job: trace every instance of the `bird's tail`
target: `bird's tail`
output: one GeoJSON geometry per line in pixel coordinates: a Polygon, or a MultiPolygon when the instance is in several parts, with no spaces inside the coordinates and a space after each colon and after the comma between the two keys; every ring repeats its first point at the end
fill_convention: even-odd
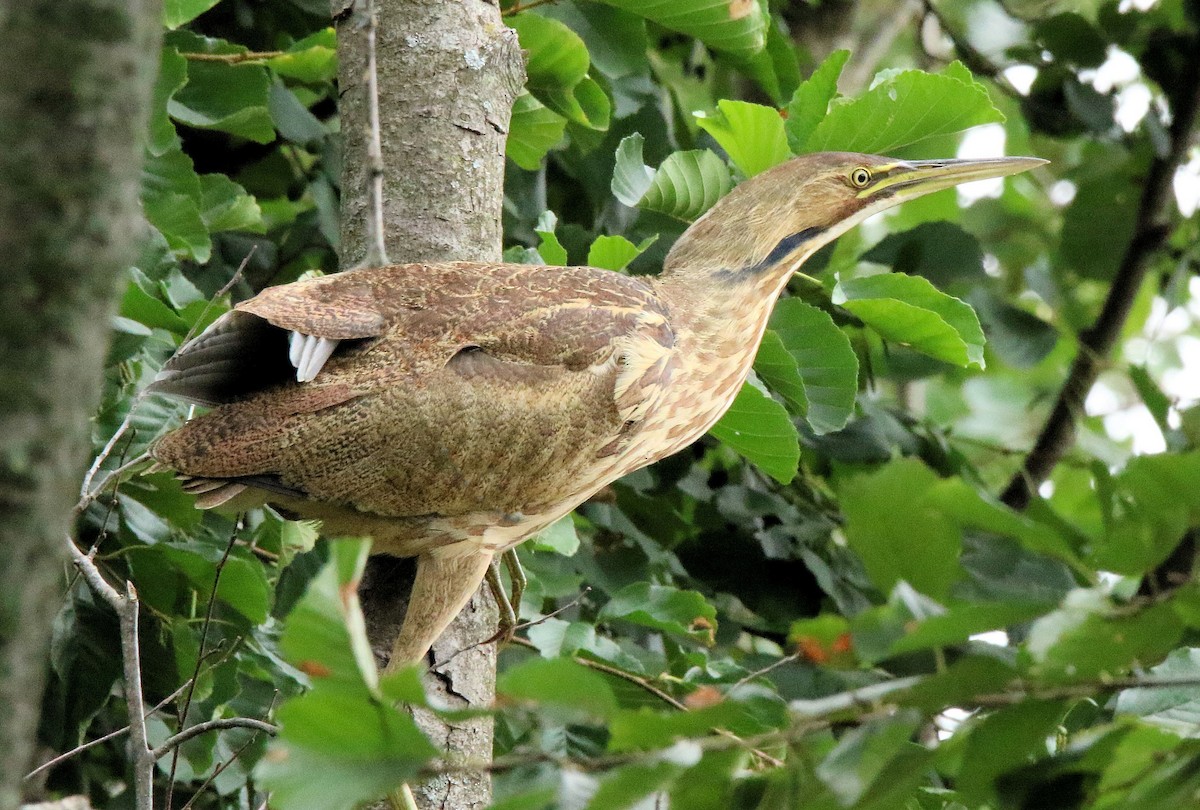
{"type": "Polygon", "coordinates": [[[493,556],[491,551],[474,551],[467,553],[454,547],[422,553],[417,560],[417,574],[399,636],[394,643],[388,669],[393,670],[420,661],[433,643],[462,609],[483,581],[493,556]]]}

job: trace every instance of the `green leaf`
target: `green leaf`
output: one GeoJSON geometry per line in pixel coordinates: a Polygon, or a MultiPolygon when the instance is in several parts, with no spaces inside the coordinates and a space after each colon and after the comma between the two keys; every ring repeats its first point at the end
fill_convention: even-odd
{"type": "Polygon", "coordinates": [[[753,0],[600,0],[606,4],[637,14],[665,28],[692,36],[713,49],[750,57],[764,48],[767,21],[758,3],[753,0]]]}
{"type": "Polygon", "coordinates": [[[666,214],[685,221],[694,220],[710,208],[722,197],[731,190],[733,183],[728,167],[716,154],[708,150],[694,150],[673,153],[666,158],[655,173],[648,189],[639,203],[639,207],[666,214]]]}
{"type": "Polygon", "coordinates": [[[268,95],[270,84],[266,69],[260,65],[246,64],[228,64],[217,62],[191,60],[188,64],[188,82],[169,103],[168,110],[175,120],[196,128],[219,130],[260,143],[269,143],[275,139],[275,130],[268,108],[268,95]]]}
{"type": "Polygon", "coordinates": [[[514,103],[506,145],[506,155],[523,169],[534,171],[538,169],[546,154],[562,140],[567,120],[546,107],[529,93],[525,91],[514,103]]]}
{"type": "Polygon", "coordinates": [[[201,218],[210,233],[233,230],[250,230],[262,232],[263,228],[262,213],[255,198],[247,194],[243,188],[223,174],[207,174],[199,177],[201,188],[201,218]]]}
{"type": "Polygon", "coordinates": [[[901,459],[887,465],[876,472],[851,478],[842,483],[839,493],[846,522],[845,533],[848,545],[862,560],[868,576],[881,592],[889,593],[898,582],[904,581],[920,592],[943,602],[949,597],[951,587],[963,574],[958,559],[962,543],[961,530],[936,509],[928,505],[924,499],[940,480],[935,473],[917,459],[901,459]]]}
{"type": "Polygon", "coordinates": [[[292,44],[284,54],[270,59],[266,63],[276,74],[301,82],[312,84],[335,81],[337,74],[336,38],[333,28],[328,27],[292,44]]]}
{"type": "Polygon", "coordinates": [[[639,801],[661,789],[684,769],[681,765],[665,761],[646,763],[635,763],[615,769],[606,775],[587,806],[587,810],[623,810],[636,806],[639,801]]]}
{"type": "Polygon", "coordinates": [[[589,249],[587,262],[589,266],[618,271],[624,270],[626,266],[640,255],[657,240],[658,236],[654,235],[645,239],[639,244],[635,245],[623,236],[615,235],[601,235],[596,238],[589,249]]]}
{"type": "Polygon", "coordinates": [[[816,775],[838,798],[842,806],[850,806],[862,798],[887,769],[894,758],[904,753],[908,742],[922,721],[914,710],[902,710],[893,716],[873,721],[849,730],[839,741],[837,745],[816,768],[816,775]]]}
{"type": "Polygon", "coordinates": [[[697,708],[684,712],[661,712],[646,707],[618,712],[609,722],[609,750],[616,751],[647,750],[666,747],[679,738],[707,736],[714,728],[723,728],[736,734],[750,735],[767,731],[787,725],[786,707],[778,697],[743,687],[740,692],[748,696],[744,699],[724,699],[714,705],[697,708]]]}
{"type": "Polygon", "coordinates": [[[619,619],[709,645],[713,643],[716,626],[716,610],[700,593],[637,581],[623,588],[601,609],[598,618],[602,620],[619,619]]]}
{"type": "Polygon", "coordinates": [[[329,134],[325,125],[309,111],[293,91],[277,80],[271,84],[268,95],[268,107],[273,123],[283,137],[294,143],[305,145],[317,143],[329,134]]]}
{"type": "Polygon", "coordinates": [[[221,0],[164,0],[163,7],[163,23],[169,29],[174,29],[189,22],[214,6],[221,0]]]}
{"type": "Polygon", "coordinates": [[[272,792],[271,806],[284,810],[351,810],[365,801],[381,797],[417,773],[418,769],[437,752],[405,712],[331,689],[318,689],[283,704],[276,714],[282,730],[254,771],[261,785],[272,792]]]}
{"type": "Polygon", "coordinates": [[[749,383],[743,385],[731,407],[708,432],[745,457],[781,484],[788,484],[796,475],[800,455],[798,434],[784,407],[749,383]]]}
{"type": "Polygon", "coordinates": [[[964,794],[972,799],[972,807],[991,798],[994,781],[1009,770],[1021,765],[1047,756],[1046,740],[1054,734],[1067,709],[1060,701],[1027,700],[1019,704],[997,710],[988,716],[977,726],[970,730],[962,760],[963,764],[959,777],[964,794]]]}
{"type": "Polygon", "coordinates": [[[370,548],[369,541],[339,540],[331,544],[332,554],[330,562],[311,580],[304,596],[290,614],[280,645],[288,659],[318,683],[361,685],[372,692],[378,684],[378,674],[366,635],[356,590],[352,587],[361,576],[370,548]]]}
{"type": "MultiPolygon", "coordinates": [[[[364,801],[379,797],[410,777],[436,752],[407,713],[398,709],[378,691],[379,681],[358,602],[356,587],[366,563],[369,542],[343,539],[331,544],[331,559],[310,582],[307,591],[289,616],[281,644],[289,659],[312,679],[311,691],[285,702],[276,713],[282,730],[255,771],[260,783],[272,791],[272,804],[284,810],[349,810],[364,801]]],[[[388,680],[395,692],[394,681],[408,681],[396,672],[388,680]]]]}
{"type": "Polygon", "coordinates": [[[755,374],[774,392],[783,397],[795,415],[804,417],[808,409],[808,401],[803,380],[800,374],[796,359],[788,352],[778,334],[768,330],[764,335],[757,352],[754,364],[755,374]]]}
{"type": "Polygon", "coordinates": [[[533,537],[531,541],[533,548],[538,551],[551,551],[567,557],[573,556],[578,549],[580,543],[572,516],[568,514],[556,521],[533,537]]]}
{"type": "Polygon", "coordinates": [[[568,658],[549,659],[538,657],[529,660],[503,673],[497,680],[496,691],[509,698],[565,709],[572,716],[585,715],[604,718],[610,717],[618,708],[617,700],[604,676],[568,658]]]}
{"type": "Polygon", "coordinates": [[[584,41],[564,24],[556,20],[531,13],[521,13],[508,18],[507,23],[517,31],[521,47],[527,52],[526,87],[542,104],[567,119],[587,128],[601,130],[607,129],[611,113],[611,103],[602,88],[588,75],[590,61],[584,41]]]}
{"type": "Polygon", "coordinates": [[[784,123],[777,109],[742,101],[722,99],[718,103],[720,117],[708,117],[697,113],[697,124],[714,138],[726,152],[745,177],[752,177],[786,160],[791,156],[784,131],[784,123]]]}
{"type": "Polygon", "coordinates": [[[778,302],[770,319],[770,326],[795,359],[808,401],[805,417],[813,431],[819,435],[842,429],[853,413],[857,390],[858,360],[848,338],[827,313],[796,298],[786,298],[778,302]]]}
{"type": "Polygon", "coordinates": [[[179,146],[179,139],[168,113],[168,105],[174,94],[182,88],[187,80],[187,60],[174,48],[166,47],[162,49],[160,65],[151,102],[148,143],[147,148],[151,155],[160,155],[179,146]]]}
{"type": "Polygon", "coordinates": [[[941,75],[914,70],[901,72],[887,78],[854,100],[833,107],[817,125],[803,147],[804,152],[831,150],[886,154],[931,138],[953,134],[974,126],[1003,121],[1005,117],[993,106],[985,88],[973,79],[961,65],[955,63],[941,75]]]}
{"type": "Polygon", "coordinates": [[[644,137],[638,132],[622,138],[617,148],[611,190],[615,197],[626,206],[634,207],[638,205],[649,189],[655,177],[655,170],[644,164],[643,153],[644,137]]]}
{"type": "MultiPolygon", "coordinates": [[[[1117,695],[1116,710],[1117,714],[1132,714],[1156,726],[1186,737],[1194,737],[1200,725],[1200,686],[1164,686],[1126,689],[1117,695]]],[[[1152,678],[1173,679],[1200,679],[1200,648],[1186,647],[1172,651],[1162,663],[1151,668],[1152,678]]]]}
{"type": "Polygon", "coordinates": [[[1171,603],[1155,604],[1134,612],[1114,609],[1105,595],[1095,590],[1078,589],[1068,594],[1059,609],[1038,619],[1029,630],[1025,645],[1033,664],[1030,671],[1036,676],[1051,681],[1075,681],[1122,674],[1135,665],[1147,666],[1158,662],[1177,642],[1183,629],[1179,616],[1171,603]]]}
{"type": "Polygon", "coordinates": [[[975,312],[963,301],[940,292],[924,278],[894,273],[888,273],[841,282],[838,288],[845,299],[843,306],[884,337],[940,360],[962,366],[984,367],[984,335],[975,312]]]}
{"type": "Polygon", "coordinates": [[[850,55],[849,50],[838,50],[830,54],[812,74],[809,78],[798,87],[787,108],[787,118],[785,126],[787,140],[792,153],[799,154],[804,151],[804,146],[817,126],[826,116],[830,103],[837,95],[837,81],[850,55]]]}
{"type": "Polygon", "coordinates": [[[201,213],[202,188],[199,176],[195,173],[191,159],[178,149],[174,149],[144,161],[141,182],[141,192],[144,211],[149,222],[162,233],[172,251],[199,262],[207,262],[211,249],[211,241],[201,213]]]}
{"type": "Polygon", "coordinates": [[[538,249],[539,255],[547,265],[556,266],[564,266],[568,264],[568,255],[566,250],[559,240],[555,232],[557,224],[557,218],[553,212],[547,210],[542,213],[537,222],[534,229],[541,239],[538,249]]]}
{"type": "Polygon", "coordinates": [[[1166,454],[1134,458],[1112,483],[1112,503],[1103,535],[1095,545],[1092,558],[1098,568],[1124,574],[1139,575],[1161,563],[1179,544],[1185,532],[1200,523],[1200,451],[1183,454],[1166,454]]]}
{"type": "Polygon", "coordinates": [[[1113,275],[1133,235],[1139,195],[1138,186],[1125,171],[1105,173],[1079,181],[1074,198],[1063,214],[1060,251],[1061,260],[1085,278],[1108,281],[1113,275]]]}

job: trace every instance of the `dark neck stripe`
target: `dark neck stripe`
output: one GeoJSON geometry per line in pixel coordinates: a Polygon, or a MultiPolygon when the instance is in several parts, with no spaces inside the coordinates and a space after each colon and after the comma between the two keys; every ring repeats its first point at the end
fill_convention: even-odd
{"type": "Polygon", "coordinates": [[[827,229],[820,227],[811,227],[789,235],[780,240],[765,258],[753,264],[744,265],[738,268],[721,270],[716,273],[721,278],[732,281],[737,280],[745,280],[750,277],[760,274],[773,268],[807,242],[817,237],[827,229]]]}

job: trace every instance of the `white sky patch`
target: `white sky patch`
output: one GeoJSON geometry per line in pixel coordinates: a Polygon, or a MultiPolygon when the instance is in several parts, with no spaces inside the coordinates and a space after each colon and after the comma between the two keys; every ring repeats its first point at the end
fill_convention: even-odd
{"type": "Polygon", "coordinates": [[[1110,414],[1103,419],[1106,433],[1116,441],[1130,440],[1132,444],[1132,452],[1136,455],[1160,454],[1166,450],[1165,440],[1149,409],[1143,404],[1139,403],[1123,410],[1110,414]]]}
{"type": "Polygon", "coordinates": [[[1007,647],[1010,643],[1008,633],[1003,630],[994,630],[976,634],[970,636],[970,640],[1002,647],[1007,647]]]}
{"type": "Polygon", "coordinates": [[[1106,61],[1093,71],[1080,71],[1079,78],[1083,81],[1090,81],[1095,89],[1101,93],[1108,93],[1118,88],[1131,84],[1139,78],[1141,73],[1139,64],[1135,58],[1126,52],[1114,46],[1110,46],[1106,61]]]}
{"type": "Polygon", "coordinates": [[[1178,167],[1173,178],[1173,186],[1177,205],[1182,216],[1187,217],[1192,216],[1200,205],[1200,154],[1193,154],[1191,160],[1185,164],[1178,167]]]}
{"type": "Polygon", "coordinates": [[[958,707],[950,707],[935,717],[934,721],[939,741],[944,741],[954,734],[962,723],[971,717],[971,713],[958,707]]]}
{"type": "Polygon", "coordinates": [[[1119,410],[1123,403],[1121,394],[1108,384],[1106,380],[1102,379],[1094,383],[1085,400],[1085,412],[1090,416],[1101,416],[1111,414],[1119,410]]]}
{"type": "MultiPolygon", "coordinates": [[[[1003,155],[1006,141],[1006,132],[1001,124],[988,124],[973,128],[967,132],[957,152],[957,157],[961,159],[992,157],[1003,155]]],[[[996,198],[1000,196],[1003,190],[1004,178],[995,178],[957,185],[959,204],[965,207],[980,199],[989,197],[996,198]]]]}
{"type": "Polygon", "coordinates": [[[1038,69],[1032,65],[1018,64],[1009,67],[1003,70],[1003,75],[1012,87],[1022,96],[1028,96],[1038,75],[1038,69]]]}
{"type": "Polygon", "coordinates": [[[1132,132],[1150,110],[1152,99],[1152,94],[1149,88],[1142,82],[1135,82],[1123,88],[1116,96],[1116,102],[1115,119],[1125,132],[1132,132]]]}
{"type": "Polygon", "coordinates": [[[1157,5],[1159,0],[1121,0],[1117,10],[1121,13],[1127,13],[1132,10],[1143,12],[1150,10],[1157,5]]]}
{"type": "Polygon", "coordinates": [[[1050,201],[1055,205],[1059,207],[1065,207],[1073,201],[1077,191],[1077,186],[1069,180],[1059,180],[1051,186],[1048,194],[1050,201]]]}

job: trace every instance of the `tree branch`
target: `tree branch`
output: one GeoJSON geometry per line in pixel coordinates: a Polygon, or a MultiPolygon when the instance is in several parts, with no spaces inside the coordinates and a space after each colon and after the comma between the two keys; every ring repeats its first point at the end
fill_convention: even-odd
{"type": "Polygon", "coordinates": [[[257,719],[236,717],[237,718],[222,718],[205,721],[187,728],[172,736],[152,751],[152,756],[156,760],[173,751],[177,751],[179,747],[191,739],[213,730],[240,728],[246,728],[266,733],[274,736],[278,731],[278,727],[271,723],[257,719]]]}
{"type": "Polygon", "coordinates": [[[118,615],[122,650],[124,689],[131,732],[130,749],[134,773],[135,805],[138,810],[153,810],[152,784],[155,759],[149,747],[141,679],[138,628],[139,603],[136,590],[131,582],[127,582],[124,596],[107,582],[90,556],[82,551],[71,538],[67,536],[66,541],[74,563],[96,594],[109,604],[118,615]]]}
{"type": "Polygon", "coordinates": [[[1047,478],[1074,442],[1076,419],[1082,414],[1084,401],[1099,375],[1103,361],[1111,352],[1120,336],[1153,257],[1164,244],[1169,231],[1163,222],[1170,199],[1173,173],[1186,155],[1200,102],[1200,40],[1192,44],[1181,79],[1183,89],[1172,111],[1173,120],[1169,130],[1170,148],[1167,154],[1152,160],[1143,185],[1132,238],[1123,256],[1101,311],[1092,327],[1080,335],[1080,346],[1051,412],[1032,449],[1001,495],[1001,501],[1015,509],[1025,509],[1038,486],[1047,478]]]}

